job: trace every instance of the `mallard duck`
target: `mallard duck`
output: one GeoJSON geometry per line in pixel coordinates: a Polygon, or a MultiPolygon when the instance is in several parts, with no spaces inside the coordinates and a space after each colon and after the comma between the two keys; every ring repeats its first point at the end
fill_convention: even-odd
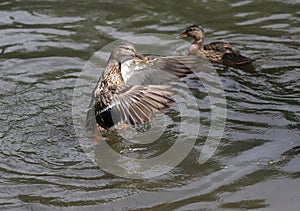
{"type": "Polygon", "coordinates": [[[170,90],[170,86],[164,83],[183,77],[192,72],[193,65],[199,66],[199,56],[183,56],[169,57],[149,58],[138,54],[133,44],[129,42],[120,42],[113,50],[110,56],[106,67],[93,92],[92,100],[87,115],[87,120],[94,119],[101,130],[107,130],[115,127],[121,124],[134,125],[142,124],[149,121],[158,113],[160,113],[165,109],[169,108],[174,101],[171,97],[174,93],[170,90]]]}
{"type": "Polygon", "coordinates": [[[203,45],[205,34],[203,28],[197,25],[190,25],[186,30],[186,31],[181,34],[180,37],[181,38],[191,37],[194,38],[194,41],[189,48],[189,50],[190,54],[194,54],[195,55],[199,54],[204,56],[208,58],[210,62],[215,63],[220,63],[227,66],[238,66],[252,63],[254,61],[253,60],[240,54],[238,51],[232,49],[231,45],[227,42],[214,42],[207,44],[203,45]]]}

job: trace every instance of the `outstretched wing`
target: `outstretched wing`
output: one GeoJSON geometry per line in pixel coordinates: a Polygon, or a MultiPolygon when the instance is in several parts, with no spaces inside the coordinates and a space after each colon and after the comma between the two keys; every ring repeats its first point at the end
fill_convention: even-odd
{"type": "Polygon", "coordinates": [[[206,61],[203,57],[199,56],[176,56],[172,57],[149,58],[144,60],[138,59],[134,59],[128,60],[122,63],[121,68],[121,72],[125,83],[129,85],[158,85],[166,83],[185,76],[188,74],[198,70],[200,66],[206,62],[206,61]]]}
{"type": "Polygon", "coordinates": [[[141,86],[143,85],[131,86],[127,85],[123,85],[118,87],[116,91],[113,93],[111,102],[107,107],[101,110],[99,106],[96,103],[95,108],[96,120],[99,125],[104,128],[107,129],[122,123],[134,125],[142,124],[151,120],[156,114],[161,113],[163,109],[169,108],[169,105],[174,102],[170,97],[173,95],[173,92],[169,91],[170,86],[157,85],[141,86]]]}

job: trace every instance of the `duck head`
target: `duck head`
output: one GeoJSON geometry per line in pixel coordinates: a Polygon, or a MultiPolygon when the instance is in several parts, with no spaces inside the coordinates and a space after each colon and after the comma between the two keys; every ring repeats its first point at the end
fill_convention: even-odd
{"type": "Polygon", "coordinates": [[[113,50],[110,56],[110,59],[108,60],[115,60],[119,63],[120,63],[125,59],[132,57],[136,57],[137,55],[137,53],[135,47],[132,43],[125,41],[117,45],[113,50]]]}
{"type": "Polygon", "coordinates": [[[194,25],[196,24],[190,26],[180,35],[180,39],[181,38],[191,37],[195,39],[194,43],[200,43],[202,44],[204,40],[204,36],[205,37],[203,28],[198,25],[194,25]]]}

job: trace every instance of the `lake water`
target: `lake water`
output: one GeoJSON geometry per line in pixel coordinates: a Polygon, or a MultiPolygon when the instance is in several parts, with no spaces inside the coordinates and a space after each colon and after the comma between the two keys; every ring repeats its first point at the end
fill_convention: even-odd
{"type": "MultiPolygon", "coordinates": [[[[296,0],[280,1],[261,1],[255,0],[233,1],[133,1],[129,3],[117,1],[25,1],[0,1],[0,107],[0,209],[5,210],[198,210],[299,210],[300,204],[300,58],[300,5],[296,0]],[[196,78],[188,77],[183,80],[188,86],[196,99],[199,109],[193,107],[187,117],[193,118],[194,111],[198,110],[202,128],[192,150],[180,164],[163,175],[141,179],[124,178],[105,171],[91,160],[73,125],[72,106],[74,89],[88,61],[100,49],[116,40],[145,33],[160,34],[176,37],[194,22],[205,28],[207,41],[226,40],[245,55],[255,59],[255,70],[249,71],[233,68],[216,67],[226,98],[227,116],[225,129],[221,141],[211,158],[202,165],[197,161],[204,146],[211,116],[209,100],[202,84],[196,78]]],[[[106,142],[116,151],[130,157],[147,158],[164,152],[174,144],[172,130],[178,124],[178,108],[175,104],[164,118],[153,121],[157,125],[166,120],[170,130],[155,142],[144,145],[129,143],[117,134],[110,134],[106,142]]],[[[157,45],[164,46],[164,40],[157,39],[157,45]]],[[[97,81],[97,77],[90,76],[88,80],[97,81]]],[[[177,54],[170,49],[169,54],[177,54]]],[[[109,54],[100,54],[104,58],[109,54]]],[[[184,49],[176,46],[184,53],[184,49]]]]}

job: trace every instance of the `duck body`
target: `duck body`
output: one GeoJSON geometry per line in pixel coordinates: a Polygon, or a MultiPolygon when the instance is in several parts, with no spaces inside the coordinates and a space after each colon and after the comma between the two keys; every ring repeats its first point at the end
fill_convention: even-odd
{"type": "Polygon", "coordinates": [[[203,44],[205,35],[204,34],[204,30],[200,27],[197,25],[193,25],[189,27],[188,27],[185,32],[181,34],[181,38],[189,37],[193,37],[194,41],[189,48],[189,50],[190,54],[199,55],[205,56],[210,62],[215,63],[220,63],[227,66],[237,66],[242,65],[249,64],[253,62],[253,60],[247,57],[242,55],[237,51],[232,49],[231,45],[227,42],[214,42],[207,44],[203,44]]]}
{"type": "Polygon", "coordinates": [[[137,54],[136,50],[133,44],[129,42],[123,42],[115,47],[111,54],[106,67],[101,76],[93,92],[91,103],[87,112],[86,125],[87,129],[94,130],[96,125],[98,131],[103,131],[116,127],[122,124],[129,125],[139,125],[148,122],[155,116],[160,113],[165,109],[169,108],[174,101],[171,97],[174,93],[170,90],[170,86],[165,84],[175,79],[183,77],[192,72],[191,67],[199,65],[199,56],[166,57],[154,58],[147,58],[137,54]]]}
{"type": "Polygon", "coordinates": [[[95,100],[94,107],[95,105],[95,111],[96,121],[98,125],[102,128],[107,129],[113,126],[114,125],[112,117],[111,112],[110,106],[113,98],[114,93],[116,93],[118,86],[122,86],[124,83],[120,70],[120,65],[115,61],[111,61],[106,68],[106,69],[101,79],[98,83],[96,88],[93,94],[93,96],[95,100]]]}

